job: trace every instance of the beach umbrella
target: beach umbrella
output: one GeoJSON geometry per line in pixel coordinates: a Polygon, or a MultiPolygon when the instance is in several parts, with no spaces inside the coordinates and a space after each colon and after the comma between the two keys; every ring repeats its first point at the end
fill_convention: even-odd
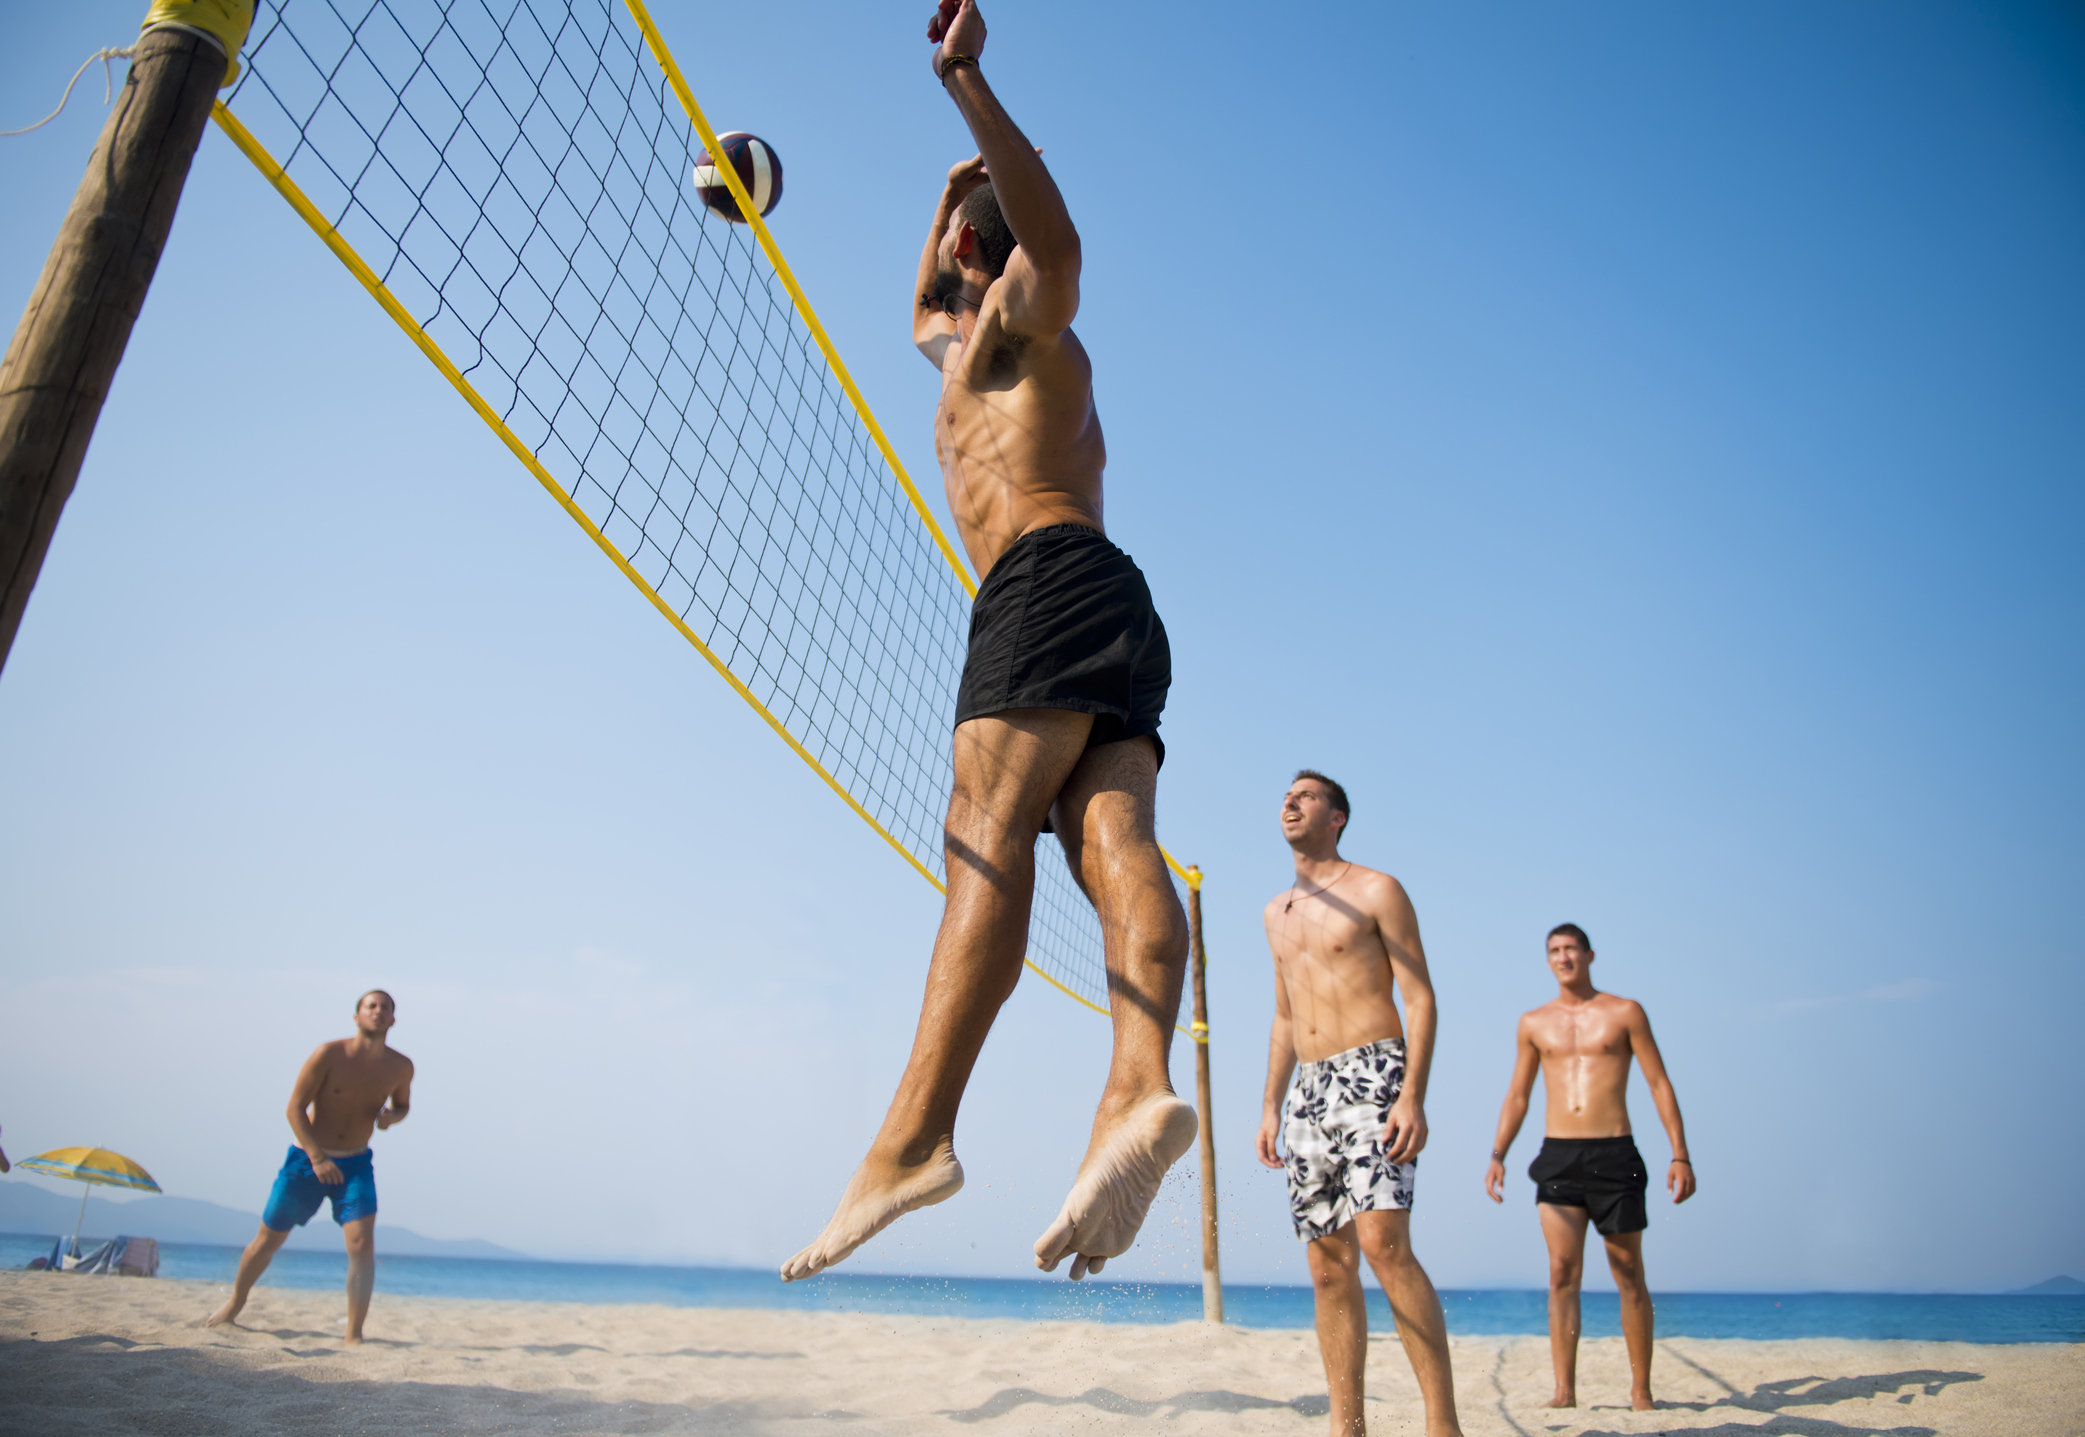
{"type": "MultiPolygon", "coordinates": [[[[143,1167],[128,1157],[99,1147],[71,1147],[54,1150],[23,1160],[16,1166],[49,1176],[73,1180],[89,1185],[103,1185],[159,1193],[161,1188],[143,1167]]],[[[83,1189],[81,1208],[74,1235],[76,1248],[90,1189],[83,1189]]]]}

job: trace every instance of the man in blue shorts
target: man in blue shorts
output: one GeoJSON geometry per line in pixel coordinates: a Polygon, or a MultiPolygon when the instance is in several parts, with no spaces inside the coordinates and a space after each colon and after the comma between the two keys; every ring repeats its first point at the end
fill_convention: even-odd
{"type": "Polygon", "coordinates": [[[374,1281],[373,1229],[378,1206],[369,1141],[374,1130],[387,1128],[408,1116],[413,1063],[386,1043],[395,1019],[395,1001],[384,990],[371,990],[357,1001],[354,1036],[322,1044],[306,1061],[293,1088],[286,1118],[297,1142],[290,1148],[265,1209],[259,1231],[241,1257],[232,1297],[206,1320],[206,1327],[232,1323],[245,1305],[251,1289],[294,1228],[303,1225],[328,1201],[334,1221],[341,1226],[349,1260],[347,1345],[360,1345],[374,1281]]]}

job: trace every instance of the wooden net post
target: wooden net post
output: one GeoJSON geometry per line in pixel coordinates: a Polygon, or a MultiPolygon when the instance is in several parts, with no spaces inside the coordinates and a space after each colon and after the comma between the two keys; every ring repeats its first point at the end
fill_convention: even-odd
{"type": "Polygon", "coordinates": [[[1191,1030],[1195,1043],[1197,1096],[1199,1116],[1203,1242],[1203,1288],[1205,1321],[1221,1324],[1224,1320],[1220,1269],[1215,1151],[1212,1112],[1212,1091],[1206,987],[1206,960],[1200,891],[1203,877],[1198,866],[1190,866],[1187,871],[1193,1010],[1191,1030]]]}
{"type": "Polygon", "coordinates": [[[166,29],[147,32],[136,45],[128,74],[0,369],[0,667],[6,657],[167,239],[189,168],[228,64],[225,49],[194,31],[166,29]]]}

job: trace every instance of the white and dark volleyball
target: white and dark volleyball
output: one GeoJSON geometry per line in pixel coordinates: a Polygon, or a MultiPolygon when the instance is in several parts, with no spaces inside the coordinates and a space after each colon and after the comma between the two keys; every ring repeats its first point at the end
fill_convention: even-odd
{"type": "MultiPolygon", "coordinates": [[[[718,137],[721,146],[762,218],[773,212],[783,191],[783,165],[770,145],[747,132],[728,132],[718,137]]],[[[705,206],[726,220],[741,224],[745,220],[725,178],[706,149],[699,153],[692,172],[692,183],[705,206]]]]}

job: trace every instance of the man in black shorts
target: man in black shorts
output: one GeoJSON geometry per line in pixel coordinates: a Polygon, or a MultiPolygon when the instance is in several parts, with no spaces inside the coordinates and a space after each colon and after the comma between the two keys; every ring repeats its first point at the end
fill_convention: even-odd
{"type": "Polygon", "coordinates": [[[1514,1073],[1501,1114],[1484,1186],[1494,1201],[1503,1202],[1504,1157],[1525,1119],[1538,1066],[1545,1080],[1547,1136],[1529,1171],[1550,1256],[1549,1321],[1555,1384],[1551,1408],[1573,1407],[1585,1236],[1589,1222],[1601,1234],[1620,1297],[1621,1318],[1631,1365],[1631,1405],[1637,1410],[1651,1410],[1652,1309],[1640,1244],[1647,1223],[1647,1170],[1634,1142],[1625,1099],[1631,1060],[1639,1062],[1674,1153],[1665,1182],[1675,1202],[1685,1202],[1696,1188],[1681,1112],[1643,1008],[1636,1002],[1594,989],[1589,972],[1594,953],[1583,929],[1566,922],[1547,935],[1547,960],[1560,988],[1556,999],[1519,1019],[1514,1073]]]}
{"type": "Polygon", "coordinates": [[[979,68],[986,28],[973,0],[942,0],[929,26],[933,71],[967,121],[981,153],[950,170],[917,271],[912,338],[943,378],[934,432],[951,512],[981,582],[954,719],[954,784],[945,830],[947,899],[910,1060],[883,1124],[823,1233],[781,1268],[785,1281],[808,1277],[843,1259],[901,1214],[951,1197],[964,1181],[952,1137],[962,1091],[999,1008],[1014,989],[1026,951],[1037,834],[1054,830],[1105,931],[1115,1050],[1088,1148],[1061,1212],[1034,1246],[1037,1266],[1050,1271],[1068,1256],[1075,1281],[1130,1247],[1166,1169],[1195,1141],[1196,1113],[1171,1090],[1168,1062],[1187,956],[1186,922],[1154,835],[1155,783],[1164,751],[1157,732],[1171,673],[1167,639],[1140,571],[1103,533],[1103,445],[1086,353],[1069,327],[1079,305],[1080,239],[1048,170],[989,88],[979,68]]]}

